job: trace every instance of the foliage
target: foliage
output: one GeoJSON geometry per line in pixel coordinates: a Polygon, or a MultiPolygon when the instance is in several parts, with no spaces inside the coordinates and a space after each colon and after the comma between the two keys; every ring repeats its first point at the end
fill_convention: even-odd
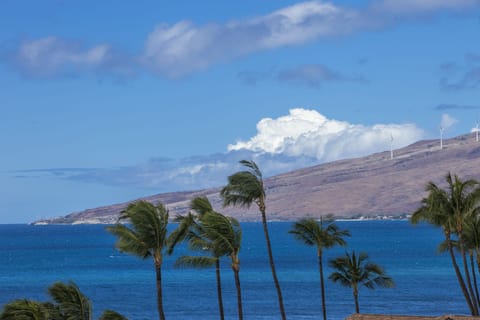
{"type": "MultiPolygon", "coordinates": [[[[41,302],[25,299],[13,301],[5,305],[0,316],[0,320],[92,320],[92,306],[90,301],[80,290],[75,283],[71,282],[67,284],[60,282],[56,282],[48,288],[48,293],[54,302],[41,302]]],[[[99,319],[102,320],[126,320],[128,319],[116,312],[106,310],[99,319]]]]}
{"type": "Polygon", "coordinates": [[[445,238],[445,242],[440,247],[441,251],[446,249],[449,252],[458,282],[472,315],[479,315],[480,300],[479,295],[473,291],[477,286],[473,268],[469,269],[466,256],[467,252],[478,239],[472,238],[478,235],[471,228],[475,225],[475,221],[478,217],[480,200],[480,189],[477,181],[472,179],[462,180],[456,175],[449,173],[444,177],[447,185],[444,190],[433,182],[429,182],[425,188],[428,193],[427,197],[423,198],[420,207],[412,214],[411,221],[414,224],[423,221],[442,228],[445,238]],[[454,251],[455,246],[459,251],[462,259],[463,269],[463,275],[460,269],[454,251]],[[474,283],[472,286],[472,277],[474,283]]]}
{"type": "Polygon", "coordinates": [[[157,297],[157,306],[160,320],[164,320],[165,318],[163,307],[162,275],[161,268],[163,260],[163,251],[166,250],[168,241],[167,234],[168,219],[169,217],[168,211],[162,203],[155,205],[149,202],[141,200],[128,205],[121,215],[118,221],[128,221],[130,226],[119,223],[113,226],[109,226],[105,229],[117,237],[116,247],[119,251],[128,253],[144,259],[152,257],[154,261],[156,277],[157,297]]]}
{"type": "Polygon", "coordinates": [[[325,217],[321,217],[320,222],[312,218],[304,218],[294,223],[293,227],[289,232],[296,239],[308,246],[315,246],[317,249],[317,254],[319,262],[320,283],[321,291],[322,306],[323,320],[327,319],[326,313],[325,290],[323,271],[323,250],[332,247],[336,245],[345,246],[346,243],[343,237],[350,236],[350,232],[346,230],[340,230],[338,226],[335,224],[332,216],[325,217]]]}
{"type": "Polygon", "coordinates": [[[267,246],[267,251],[273,279],[276,288],[280,312],[282,320],[286,320],[286,315],[284,307],[282,292],[277,276],[268,230],[266,214],[266,206],[265,202],[266,196],[262,174],[255,161],[241,160],[240,164],[246,168],[246,170],[238,172],[228,177],[228,184],[222,188],[220,194],[223,199],[224,206],[232,205],[246,208],[250,208],[252,203],[256,204],[261,214],[263,228],[267,246]]]}
{"type": "Polygon", "coordinates": [[[386,275],[382,267],[377,264],[368,261],[368,254],[361,252],[358,258],[354,250],[352,254],[346,253],[344,255],[330,261],[329,263],[330,267],[336,270],[328,277],[334,282],[338,282],[343,286],[352,288],[355,302],[356,313],[359,313],[358,293],[361,286],[371,289],[375,289],[377,287],[390,288],[394,286],[394,282],[390,277],[386,275]]]}

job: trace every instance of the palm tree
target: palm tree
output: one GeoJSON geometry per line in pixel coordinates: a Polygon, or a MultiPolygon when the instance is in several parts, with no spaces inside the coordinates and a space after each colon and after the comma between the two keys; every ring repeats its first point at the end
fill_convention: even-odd
{"type": "MultiPolygon", "coordinates": [[[[54,301],[54,303],[48,302],[44,303],[25,299],[12,301],[4,306],[3,311],[0,315],[0,320],[91,320],[92,318],[92,306],[90,301],[73,282],[66,284],[58,282],[52,285],[48,288],[48,292],[54,301]]],[[[107,309],[101,316],[99,320],[128,320],[118,313],[107,309]]]]}
{"type": "Polygon", "coordinates": [[[322,217],[317,221],[312,218],[304,218],[295,223],[292,229],[288,232],[293,235],[296,239],[309,246],[316,246],[319,266],[321,292],[323,319],[327,320],[326,313],[325,292],[323,268],[323,250],[337,245],[344,246],[347,244],[342,237],[351,236],[348,230],[340,230],[336,224],[335,224],[332,216],[327,216],[326,218],[322,217]]]}
{"type": "Polygon", "coordinates": [[[175,266],[180,267],[207,268],[215,265],[217,289],[217,298],[218,302],[220,319],[224,320],[224,314],[221,279],[220,266],[220,257],[226,255],[226,252],[222,252],[220,247],[214,247],[212,241],[203,237],[204,231],[202,228],[201,219],[205,213],[213,211],[213,208],[207,197],[195,197],[190,204],[190,208],[196,212],[196,215],[190,212],[185,216],[180,215],[176,217],[175,221],[179,223],[178,227],[171,233],[168,253],[172,254],[175,246],[179,243],[184,241],[188,241],[190,249],[197,251],[204,252],[208,251],[209,255],[199,256],[182,256],[177,259],[175,266]]]}
{"type": "Polygon", "coordinates": [[[162,275],[161,268],[163,260],[163,252],[166,248],[167,240],[168,211],[162,203],[155,205],[149,202],[141,200],[128,205],[119,218],[119,220],[128,220],[131,225],[131,227],[118,223],[113,226],[108,226],[106,229],[118,238],[116,245],[118,250],[138,256],[144,259],[151,257],[153,258],[156,275],[157,299],[157,303],[160,320],[165,320],[163,307],[162,286],[162,275]]]}
{"type": "Polygon", "coordinates": [[[106,310],[101,316],[99,319],[100,320],[128,320],[127,318],[120,314],[114,311],[108,310],[106,310]]]}
{"type": "Polygon", "coordinates": [[[280,311],[282,320],[286,320],[286,316],[284,308],[283,299],[280,285],[276,273],[267,224],[266,213],[266,206],[265,201],[266,197],[262,174],[256,163],[253,161],[243,160],[239,163],[245,167],[247,170],[238,172],[228,177],[228,183],[220,192],[225,206],[231,205],[249,208],[253,202],[256,204],[261,214],[264,233],[265,235],[270,266],[277,293],[280,311]]]}
{"type": "Polygon", "coordinates": [[[68,285],[61,282],[57,282],[50,286],[48,290],[49,294],[57,304],[63,319],[88,320],[92,320],[92,306],[89,300],[72,281],[68,285]]]}
{"type": "Polygon", "coordinates": [[[233,269],[237,296],[237,306],[239,319],[243,320],[243,312],[241,290],[239,273],[240,269],[239,250],[240,252],[242,233],[239,222],[235,219],[231,217],[227,217],[214,211],[211,211],[204,214],[201,220],[202,226],[202,237],[208,239],[211,243],[212,247],[230,257],[232,271],[233,269]]]}
{"type": "Polygon", "coordinates": [[[476,259],[477,271],[480,271],[480,218],[479,214],[480,208],[477,208],[476,212],[465,221],[463,232],[463,236],[465,244],[465,247],[468,252],[470,260],[470,267],[472,275],[475,292],[476,301],[477,305],[480,305],[480,295],[477,280],[475,268],[475,264],[474,260],[476,259]]]}
{"type": "Polygon", "coordinates": [[[478,183],[474,180],[468,180],[464,181],[460,180],[458,176],[448,173],[445,178],[447,183],[447,190],[441,188],[432,182],[428,183],[426,189],[428,193],[427,197],[423,199],[421,207],[414,212],[411,219],[413,224],[423,221],[427,222],[436,226],[441,226],[444,233],[445,240],[459,284],[472,315],[478,315],[478,305],[473,290],[466,257],[464,230],[465,223],[474,213],[478,207],[478,202],[480,198],[480,189],[477,187],[478,183]],[[464,266],[465,280],[463,277],[455,257],[452,241],[452,233],[458,238],[458,246],[464,266]]]}
{"type": "Polygon", "coordinates": [[[450,204],[451,208],[450,209],[455,219],[456,232],[459,243],[459,247],[464,267],[465,276],[475,315],[479,315],[479,308],[472,286],[472,282],[468,268],[466,254],[465,241],[463,233],[463,228],[466,222],[473,214],[478,206],[478,202],[480,199],[480,190],[478,187],[478,182],[472,179],[463,181],[456,175],[448,173],[446,179],[448,186],[450,204]]]}
{"type": "Polygon", "coordinates": [[[343,286],[352,288],[355,304],[355,308],[357,315],[359,311],[358,295],[361,285],[369,289],[375,289],[375,287],[381,287],[390,288],[394,286],[393,280],[385,274],[384,270],[379,265],[367,261],[368,255],[363,252],[357,257],[354,251],[351,255],[348,253],[330,261],[329,264],[335,271],[328,277],[334,282],[338,282],[343,286]]]}
{"type": "Polygon", "coordinates": [[[58,317],[54,317],[53,314],[54,309],[52,305],[48,305],[40,302],[24,299],[13,301],[7,304],[3,307],[3,311],[0,315],[0,320],[10,320],[14,319],[23,320],[38,320],[61,319],[58,317]]]}

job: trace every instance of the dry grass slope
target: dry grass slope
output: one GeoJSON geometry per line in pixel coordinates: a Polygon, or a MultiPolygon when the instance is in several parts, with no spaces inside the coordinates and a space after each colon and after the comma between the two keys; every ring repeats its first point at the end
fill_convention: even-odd
{"type": "MultiPolygon", "coordinates": [[[[300,217],[310,216],[315,217],[331,213],[338,217],[348,218],[363,216],[373,217],[378,216],[399,216],[407,214],[417,208],[421,199],[425,195],[424,188],[427,182],[443,183],[444,177],[449,171],[459,175],[462,179],[471,178],[480,179],[480,143],[476,142],[472,135],[464,135],[444,141],[444,149],[440,150],[438,140],[420,141],[404,148],[394,151],[394,160],[390,159],[390,151],[378,153],[365,157],[332,162],[291,172],[266,179],[268,218],[274,220],[294,220],[300,217]]],[[[255,221],[259,219],[256,208],[245,210],[234,208],[223,209],[218,188],[203,190],[160,194],[142,198],[153,202],[161,201],[167,205],[172,216],[187,212],[189,201],[196,196],[208,196],[216,210],[236,217],[242,221],[255,221]]],[[[110,223],[116,221],[119,213],[128,203],[121,203],[70,214],[64,217],[41,221],[41,223],[110,223]]]]}

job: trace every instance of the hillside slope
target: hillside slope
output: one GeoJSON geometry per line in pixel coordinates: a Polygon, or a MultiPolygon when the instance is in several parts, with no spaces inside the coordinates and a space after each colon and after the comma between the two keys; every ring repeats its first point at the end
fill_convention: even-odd
{"type": "MultiPolygon", "coordinates": [[[[425,195],[424,188],[428,181],[443,183],[447,171],[457,174],[462,178],[471,178],[480,179],[480,146],[471,135],[464,135],[444,141],[444,149],[440,150],[438,140],[421,141],[401,149],[394,151],[394,160],[390,159],[390,152],[383,152],[360,158],[336,161],[287,173],[266,179],[268,218],[274,220],[291,220],[307,216],[318,216],[331,213],[338,217],[371,216],[397,216],[411,212],[417,208],[421,199],[425,195]]],[[[189,201],[196,196],[207,196],[217,210],[236,217],[242,221],[255,221],[260,219],[255,207],[245,210],[233,208],[222,209],[218,188],[204,190],[184,192],[165,193],[142,198],[149,201],[161,201],[168,206],[172,216],[187,212],[189,201]]],[[[85,210],[62,217],[34,222],[38,224],[55,223],[111,223],[116,221],[119,213],[129,202],[85,210]]]]}

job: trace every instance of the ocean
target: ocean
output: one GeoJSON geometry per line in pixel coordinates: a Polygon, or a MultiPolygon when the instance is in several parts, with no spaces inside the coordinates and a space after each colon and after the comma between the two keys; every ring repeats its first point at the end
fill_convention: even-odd
{"type": "MultiPolygon", "coordinates": [[[[48,301],[47,287],[57,281],[74,281],[91,300],[96,318],[106,309],[116,310],[131,320],[157,319],[155,277],[152,259],[146,260],[120,253],[114,248],[115,238],[106,232],[103,225],[0,225],[0,306],[15,299],[24,298],[48,301]]],[[[325,251],[325,261],[352,249],[367,252],[372,261],[382,265],[395,282],[395,288],[370,290],[362,288],[359,294],[360,312],[365,313],[376,313],[421,315],[468,314],[468,308],[462,297],[448,254],[437,254],[437,246],[442,240],[441,230],[425,224],[413,226],[407,221],[381,221],[337,221],[339,227],[351,230],[347,248],[337,247],[325,251]]],[[[278,275],[281,285],[288,319],[321,319],[321,309],[318,264],[315,248],[305,246],[294,239],[288,232],[292,226],[292,222],[270,222],[269,228],[278,275]]],[[[165,257],[163,269],[164,308],[167,319],[218,319],[215,276],[214,269],[179,269],[172,267],[177,256],[189,253],[187,248],[179,247],[173,256],[165,257]]],[[[242,223],[243,234],[240,275],[245,319],[280,319],[276,294],[271,275],[261,223],[242,223]]],[[[354,303],[351,290],[326,280],[327,319],[343,319],[354,311],[354,303]]],[[[226,319],[236,319],[236,297],[233,274],[227,259],[222,262],[223,295],[226,319]]],[[[326,266],[324,271],[326,277],[333,271],[326,266]]]]}

